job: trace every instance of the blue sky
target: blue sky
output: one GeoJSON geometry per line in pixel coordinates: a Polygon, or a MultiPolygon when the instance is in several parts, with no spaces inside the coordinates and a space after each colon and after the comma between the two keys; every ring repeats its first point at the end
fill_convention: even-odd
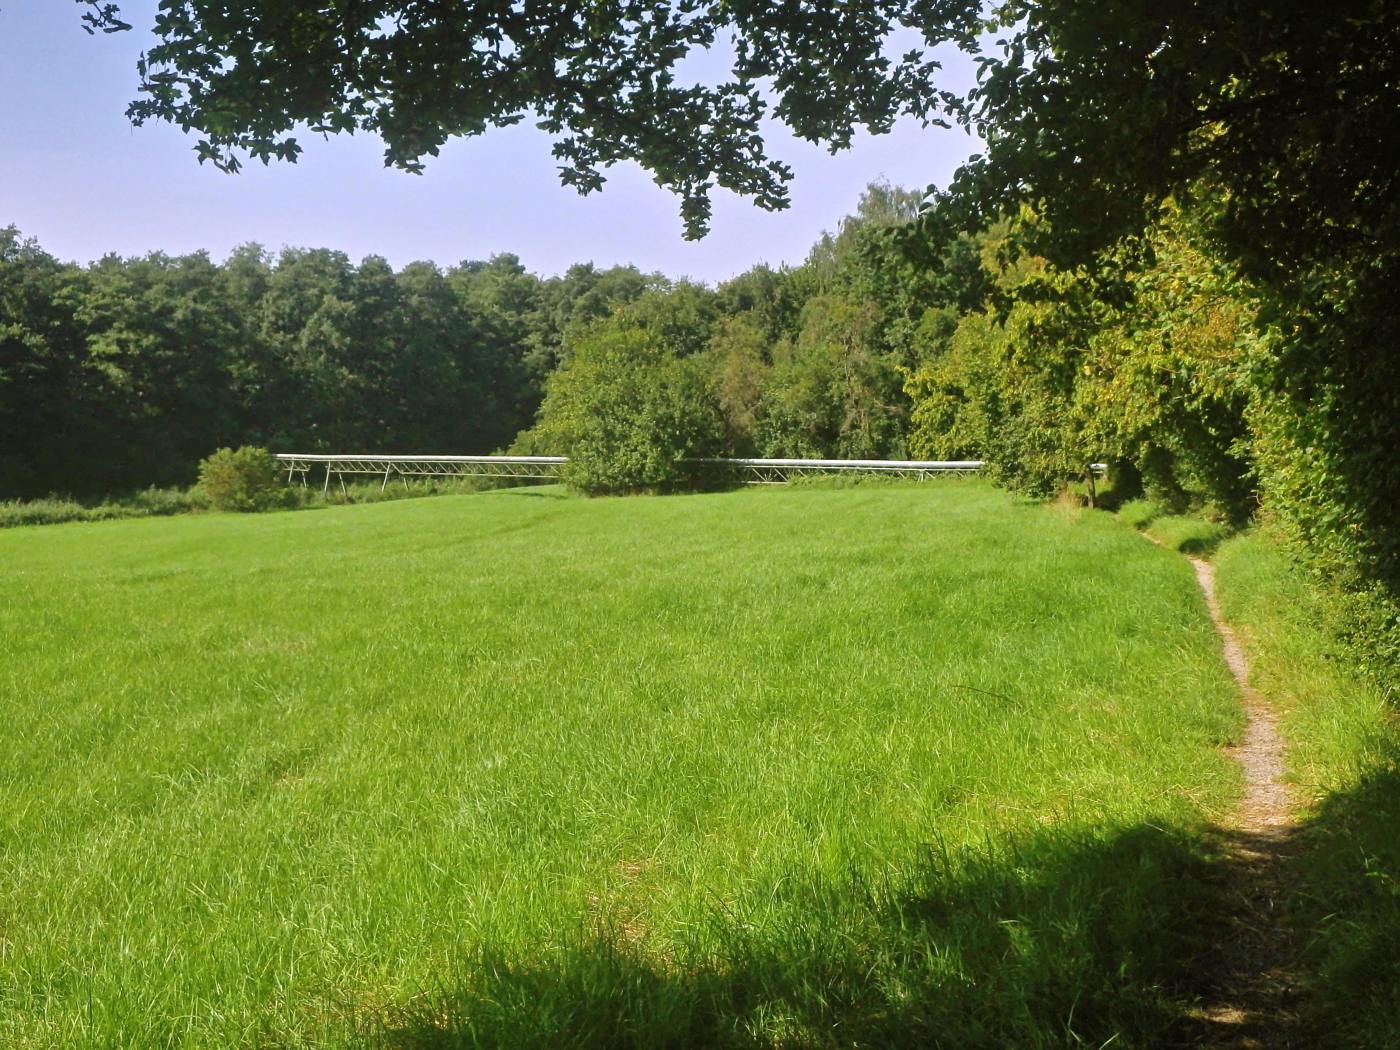
{"type": "MultiPolygon", "coordinates": [[[[160,249],[174,254],[204,249],[219,259],[241,242],[337,248],[356,258],[379,253],[396,265],[427,258],[444,265],[510,250],[535,272],[557,274],[573,262],[621,263],[709,281],[722,280],[758,262],[798,262],[823,229],[830,229],[853,208],[864,185],[877,177],[905,186],[943,185],[976,143],[961,132],[901,122],[889,136],[861,136],[852,149],[835,156],[774,129],[769,150],[796,170],[790,210],[768,214],[725,192],[717,194],[711,235],[699,243],[684,242],[675,200],[633,164],[615,166],[603,192],[584,198],[559,185],[547,135],[526,124],[449,144],[421,177],[383,168],[381,146],[373,137],[301,138],[306,151],[297,165],[249,165],[233,177],[196,163],[188,137],[172,126],[130,127],[123,110],[136,91],[135,60],[148,36],[156,0],[124,0],[122,7],[135,32],[90,38],[79,26],[80,6],[65,0],[0,0],[0,226],[14,224],[60,258],[87,261],[112,251],[126,256],[160,249]]],[[[972,80],[970,64],[955,54],[947,63],[947,87],[966,87],[972,80]]]]}

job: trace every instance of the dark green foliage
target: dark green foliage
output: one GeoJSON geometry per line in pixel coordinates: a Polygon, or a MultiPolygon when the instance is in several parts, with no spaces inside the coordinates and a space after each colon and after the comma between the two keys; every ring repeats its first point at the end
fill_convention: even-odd
{"type": "Polygon", "coordinates": [[[986,458],[1001,481],[1042,496],[1059,490],[1091,462],[1110,461],[1122,492],[1135,487],[1176,512],[1201,511],[1239,523],[1256,508],[1250,475],[1248,411],[1255,387],[1253,372],[1266,346],[1254,329],[1256,303],[1249,288],[1201,248],[1197,223],[1170,207],[1138,251],[1121,250],[1098,272],[1061,268],[1023,250],[1026,240],[1044,237],[1043,222],[1026,213],[1015,222],[998,224],[979,239],[989,293],[982,308],[958,317],[945,344],[909,375],[907,387],[914,400],[913,446],[918,454],[986,458]]]}
{"type": "Polygon", "coordinates": [[[79,452],[83,417],[93,408],[92,379],[84,365],[84,339],[80,328],[63,299],[72,275],[33,241],[22,240],[13,227],[0,230],[0,496],[38,496],[59,486],[74,487],[73,472],[84,468],[79,452]]]}
{"type": "MultiPolygon", "coordinates": [[[[980,268],[965,265],[972,239],[962,238],[916,281],[903,253],[905,247],[889,234],[914,214],[918,196],[878,182],[865,192],[855,214],[843,221],[835,234],[824,235],[802,266],[775,270],[761,265],[711,290],[688,282],[640,277],[608,298],[605,307],[586,307],[590,293],[560,299],[572,319],[551,325],[552,359],[569,367],[576,346],[597,334],[587,323],[612,311],[612,326],[645,332],[655,347],[678,359],[692,360],[722,421],[714,447],[729,455],[885,457],[905,454],[910,402],[903,388],[902,367],[923,352],[918,340],[952,325],[959,303],[976,299],[987,278],[980,268]]],[[[565,446],[543,426],[520,436],[512,447],[517,452],[558,452],[565,446]]],[[[563,279],[574,289],[606,276],[577,266],[563,279]]]]}
{"type": "Polygon", "coordinates": [[[760,417],[766,406],[764,402],[765,388],[771,369],[772,344],[767,340],[761,323],[751,310],[738,316],[727,317],[717,326],[709,345],[707,367],[714,379],[718,404],[726,425],[726,446],[732,454],[746,457],[758,454],[758,428],[760,417]]]}
{"type": "MultiPolygon", "coordinates": [[[[630,303],[650,289],[665,286],[665,278],[658,274],[647,275],[632,266],[617,266],[603,271],[587,263],[571,265],[563,275],[539,281],[531,310],[523,316],[526,365],[537,395],[541,394],[545,378],[567,358],[569,339],[595,322],[610,315],[617,307],[630,303]]],[[[532,407],[539,406],[537,397],[532,407]]]]}
{"type": "Polygon", "coordinates": [[[1153,224],[1159,203],[1172,196],[1213,200],[1212,229],[1225,254],[1251,278],[1273,285],[1311,280],[1314,266],[1352,256],[1388,260],[1394,250],[1396,167],[1395,73],[1400,66],[1400,10],[1384,0],[1349,0],[1326,6],[1290,0],[1261,7],[1230,4],[1164,4],[1141,0],[1094,4],[1021,1],[998,10],[1007,31],[983,58],[981,83],[959,108],[962,119],[983,128],[988,150],[958,173],[951,196],[960,217],[994,218],[1010,204],[1035,201],[1054,231],[1041,245],[1060,263],[1080,262],[1153,224]]]}
{"type": "Polygon", "coordinates": [[[699,354],[708,347],[717,317],[714,292],[703,285],[684,280],[649,289],[619,310],[620,316],[649,332],[658,343],[676,355],[684,357],[699,354]]]}
{"type": "Polygon", "coordinates": [[[774,366],[765,383],[756,426],[757,443],[763,455],[785,457],[882,458],[903,453],[906,402],[896,361],[882,348],[879,312],[874,304],[840,295],[820,295],[809,299],[803,309],[797,339],[775,355],[774,366]]]}
{"type": "Polygon", "coordinates": [[[776,270],[766,265],[759,265],[719,285],[716,291],[716,306],[723,317],[745,317],[756,327],[766,345],[772,345],[783,337],[795,334],[804,297],[795,271],[786,267],[776,270]]]}
{"type": "Polygon", "coordinates": [[[1086,429],[1076,407],[1076,388],[1083,370],[1089,290],[1033,256],[1006,262],[1001,250],[1009,236],[1004,225],[981,238],[987,285],[995,292],[979,310],[962,315],[942,351],[931,353],[921,368],[909,374],[906,387],[914,402],[911,447],[918,457],[986,460],[990,474],[1002,483],[1038,496],[1053,495],[1102,457],[1103,449],[1086,429]]]}
{"type": "MultiPolygon", "coordinates": [[[[60,264],[11,228],[0,230],[0,497],[38,497],[56,490],[87,498],[129,491],[141,485],[189,485],[198,461],[217,447],[256,444],[284,451],[373,451],[487,453],[506,445],[534,416],[545,375],[531,368],[539,346],[563,338],[551,329],[545,302],[557,283],[575,292],[573,280],[541,282],[508,256],[443,272],[429,263],[413,263],[397,273],[375,256],[354,267],[341,252],[287,249],[275,259],[253,244],[237,250],[220,266],[201,253],[176,259],[159,254],[128,260],[109,257],[88,268],[60,264]]],[[[590,274],[588,317],[605,314],[613,303],[605,274],[590,274]]],[[[633,297],[634,271],[622,271],[633,297]]]]}
{"type": "Polygon", "coordinates": [[[1390,278],[1375,265],[1332,275],[1328,283],[1336,292],[1316,291],[1308,313],[1274,318],[1278,354],[1261,371],[1261,389],[1251,415],[1255,468],[1267,508],[1279,519],[1318,576],[1347,593],[1343,629],[1354,643],[1354,650],[1381,682],[1400,682],[1400,459],[1395,450],[1400,431],[1400,331],[1393,309],[1399,264],[1390,278]]]}
{"type": "Polygon", "coordinates": [[[267,450],[253,446],[244,446],[237,449],[218,449],[199,464],[199,487],[211,508],[221,511],[247,512],[267,510],[286,503],[286,490],[275,460],[267,450]]]}
{"type": "Polygon", "coordinates": [[[960,275],[929,272],[903,289],[873,274],[912,273],[885,234],[913,213],[913,195],[876,183],[835,235],[825,237],[800,268],[756,268],[714,289],[625,267],[573,266],[563,276],[539,279],[508,254],[443,270],[420,261],[395,272],[378,256],[354,264],[338,251],[288,249],[273,257],[254,244],[239,249],[220,265],[201,255],[104,260],[88,269],[59,263],[9,229],[0,238],[0,425],[0,496],[38,497],[57,490],[88,500],[150,484],[188,485],[198,461],[217,447],[253,444],[281,451],[488,453],[504,447],[544,452],[537,435],[516,438],[535,418],[548,380],[603,321],[634,328],[705,380],[723,417],[721,435],[705,445],[725,454],[902,455],[909,408],[899,369],[923,351],[909,342],[938,327],[968,294],[960,275]]]}

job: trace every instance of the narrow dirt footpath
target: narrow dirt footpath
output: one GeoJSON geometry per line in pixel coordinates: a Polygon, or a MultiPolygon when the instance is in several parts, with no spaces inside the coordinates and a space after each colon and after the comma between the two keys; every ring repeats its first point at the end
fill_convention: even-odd
{"type": "Polygon", "coordinates": [[[1233,915],[1221,932],[1218,959],[1201,961],[1214,969],[1215,980],[1199,1011],[1201,1045],[1220,1047],[1289,1047],[1297,1045],[1294,1010],[1296,983],[1288,971],[1291,943],[1281,910],[1289,888],[1284,866],[1297,826],[1289,788],[1285,781],[1284,745],[1278,727],[1278,715],[1268,700],[1248,683],[1248,661],[1234,631],[1221,615],[1216,593],[1213,567],[1201,558],[1190,558],[1223,648],[1223,656],[1238,685],[1247,719],[1242,742],[1226,751],[1240,766],[1245,783],[1242,803],[1221,828],[1226,884],[1233,915]]]}
{"type": "Polygon", "coordinates": [[[1278,727],[1277,711],[1248,681],[1249,665],[1243,649],[1230,625],[1223,619],[1216,594],[1213,566],[1200,558],[1190,557],[1191,562],[1216,629],[1221,638],[1224,658],[1240,689],[1247,719],[1243,742],[1228,753],[1240,764],[1245,780],[1245,795],[1232,823],[1234,829],[1254,833],[1266,833],[1272,829],[1293,830],[1297,825],[1292,813],[1291,793],[1285,781],[1284,745],[1278,727]]]}

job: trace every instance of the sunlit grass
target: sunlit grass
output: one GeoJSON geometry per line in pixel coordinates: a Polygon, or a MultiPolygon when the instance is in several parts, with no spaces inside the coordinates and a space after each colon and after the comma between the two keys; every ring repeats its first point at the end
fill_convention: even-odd
{"type": "Polygon", "coordinates": [[[1102,514],[1051,513],[970,481],[902,488],[767,491],[589,501],[537,489],[246,517],[221,515],[16,529],[0,534],[0,705],[7,741],[0,777],[0,1043],[25,1045],[315,1045],[376,1040],[467,1043],[833,1045],[939,1033],[953,1045],[1031,1045],[1145,1032],[1171,1018],[1199,827],[1233,803],[1236,774],[1215,748],[1239,730],[1237,703],[1188,566],[1102,514]]]}

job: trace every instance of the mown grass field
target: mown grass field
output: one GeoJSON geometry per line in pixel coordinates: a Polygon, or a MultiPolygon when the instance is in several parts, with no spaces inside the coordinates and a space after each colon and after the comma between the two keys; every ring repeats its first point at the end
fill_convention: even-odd
{"type": "Polygon", "coordinates": [[[1105,515],[1076,516],[1016,500],[977,481],[915,486],[580,501],[545,488],[247,517],[217,515],[12,529],[0,534],[0,705],[5,737],[0,800],[0,1044],[20,1046],[577,1045],[1051,1045],[1152,1042],[1182,1020],[1201,950],[1202,829],[1235,801],[1238,775],[1216,748],[1238,731],[1241,713],[1188,564],[1105,515]]]}

